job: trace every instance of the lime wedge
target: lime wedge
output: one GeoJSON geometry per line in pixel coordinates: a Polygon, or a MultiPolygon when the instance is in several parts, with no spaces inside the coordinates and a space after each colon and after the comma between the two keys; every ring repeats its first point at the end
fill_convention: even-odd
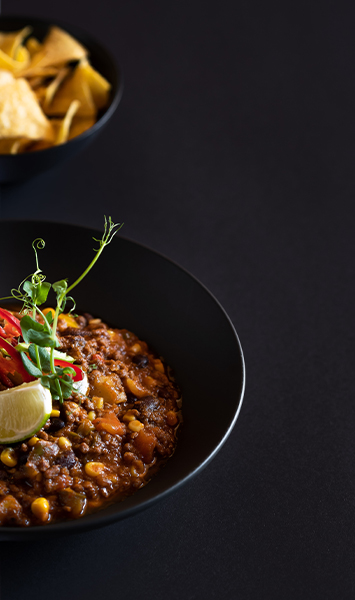
{"type": "Polygon", "coordinates": [[[24,383],[16,387],[5,390],[0,393],[0,443],[8,444],[20,441],[30,437],[42,427],[50,416],[52,408],[52,401],[50,391],[42,386],[39,380],[28,383],[24,383]]]}

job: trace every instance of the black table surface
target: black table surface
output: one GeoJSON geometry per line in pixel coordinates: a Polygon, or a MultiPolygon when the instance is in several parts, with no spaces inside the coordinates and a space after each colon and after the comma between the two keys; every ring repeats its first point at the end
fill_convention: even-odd
{"type": "MultiPolygon", "coordinates": [[[[27,14],[72,22],[91,32],[111,50],[125,72],[125,93],[114,118],[92,146],[64,166],[18,185],[2,186],[0,205],[0,219],[46,219],[98,227],[105,213],[124,223],[124,235],[156,249],[182,265],[209,287],[229,314],[239,334],[245,354],[247,381],[243,410],[229,439],[212,463],[190,483],[155,506],[131,518],[100,530],[43,542],[3,543],[0,548],[1,598],[97,598],[258,600],[355,598],[355,433],[354,338],[355,247],[354,224],[355,170],[354,3],[334,3],[184,0],[173,2],[154,0],[47,1],[3,0],[2,14],[27,14]]],[[[223,377],[221,373],[221,397],[216,400],[216,411],[223,410],[223,377]]],[[[1,248],[1,268],[6,268],[6,249],[1,248]]]]}

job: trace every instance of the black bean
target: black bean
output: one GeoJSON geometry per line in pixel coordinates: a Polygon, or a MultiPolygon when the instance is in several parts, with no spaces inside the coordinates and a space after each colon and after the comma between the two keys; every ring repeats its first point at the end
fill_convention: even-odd
{"type": "Polygon", "coordinates": [[[132,404],[136,402],[137,401],[137,397],[132,393],[128,391],[126,392],[127,402],[131,404],[132,404]]]}
{"type": "Polygon", "coordinates": [[[27,453],[24,453],[19,456],[18,463],[19,465],[23,465],[26,464],[29,454],[29,452],[25,452],[27,453]]]}
{"type": "Polygon", "coordinates": [[[62,467],[65,467],[70,468],[74,466],[76,462],[76,458],[74,452],[71,450],[69,450],[60,455],[56,460],[56,464],[62,467]]]}
{"type": "Polygon", "coordinates": [[[51,417],[50,425],[47,430],[47,432],[51,432],[49,433],[55,432],[65,427],[65,424],[63,420],[58,417],[53,417],[52,419],[51,417]]]}
{"type": "Polygon", "coordinates": [[[140,368],[146,367],[149,361],[147,355],[140,354],[136,354],[132,359],[133,363],[134,363],[140,368]]]}
{"type": "Polygon", "coordinates": [[[64,403],[63,403],[61,404],[60,405],[60,409],[59,407],[60,413],[60,418],[65,424],[67,421],[67,415],[66,408],[64,403]]]}
{"type": "Polygon", "coordinates": [[[168,399],[170,394],[170,390],[168,386],[162,386],[158,391],[158,395],[159,397],[164,399],[168,399]]]}

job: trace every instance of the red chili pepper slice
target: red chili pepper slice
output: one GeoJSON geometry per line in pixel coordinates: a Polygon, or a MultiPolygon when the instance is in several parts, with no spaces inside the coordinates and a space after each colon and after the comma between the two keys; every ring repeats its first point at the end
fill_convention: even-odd
{"type": "Polygon", "coordinates": [[[9,371],[9,367],[8,364],[4,364],[8,362],[1,355],[0,360],[0,380],[5,386],[9,388],[14,387],[14,383],[9,379],[8,375],[9,371]]]}
{"type": "Polygon", "coordinates": [[[11,360],[1,357],[2,361],[3,369],[8,368],[7,373],[11,373],[18,372],[21,376],[24,382],[29,382],[34,380],[35,378],[28,373],[23,365],[20,353],[8,342],[0,337],[0,347],[4,348],[11,358],[11,360]]]}
{"type": "Polygon", "coordinates": [[[0,308],[0,317],[6,321],[5,330],[9,335],[18,336],[20,336],[22,333],[19,319],[18,319],[8,311],[2,308],[0,308]]]}
{"type": "Polygon", "coordinates": [[[63,360],[57,359],[55,359],[54,362],[55,366],[58,366],[64,368],[70,367],[74,370],[76,374],[73,378],[74,381],[81,381],[84,377],[83,372],[79,366],[73,364],[63,360]]]}

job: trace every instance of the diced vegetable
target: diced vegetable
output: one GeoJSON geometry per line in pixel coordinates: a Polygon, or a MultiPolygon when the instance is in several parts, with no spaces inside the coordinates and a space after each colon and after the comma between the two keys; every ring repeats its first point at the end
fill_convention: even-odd
{"type": "Polygon", "coordinates": [[[125,426],[118,419],[114,413],[110,411],[110,412],[105,413],[105,415],[94,420],[93,423],[95,427],[98,431],[105,431],[109,433],[114,434],[123,435],[125,431],[125,426]]]}
{"type": "Polygon", "coordinates": [[[111,404],[116,404],[127,400],[125,392],[122,385],[121,380],[118,375],[114,374],[106,376],[99,372],[94,372],[92,378],[91,384],[93,389],[93,395],[101,397],[107,402],[111,404]]]}
{"type": "Polygon", "coordinates": [[[142,456],[143,460],[147,463],[149,463],[153,460],[153,456],[154,450],[156,443],[156,439],[154,434],[148,432],[142,429],[134,440],[133,442],[135,447],[139,451],[142,456]]]}
{"type": "Polygon", "coordinates": [[[87,499],[85,494],[76,492],[70,488],[65,488],[64,490],[60,491],[58,495],[61,503],[65,506],[70,508],[70,513],[72,517],[76,518],[82,515],[86,509],[87,503],[87,499]]]}

